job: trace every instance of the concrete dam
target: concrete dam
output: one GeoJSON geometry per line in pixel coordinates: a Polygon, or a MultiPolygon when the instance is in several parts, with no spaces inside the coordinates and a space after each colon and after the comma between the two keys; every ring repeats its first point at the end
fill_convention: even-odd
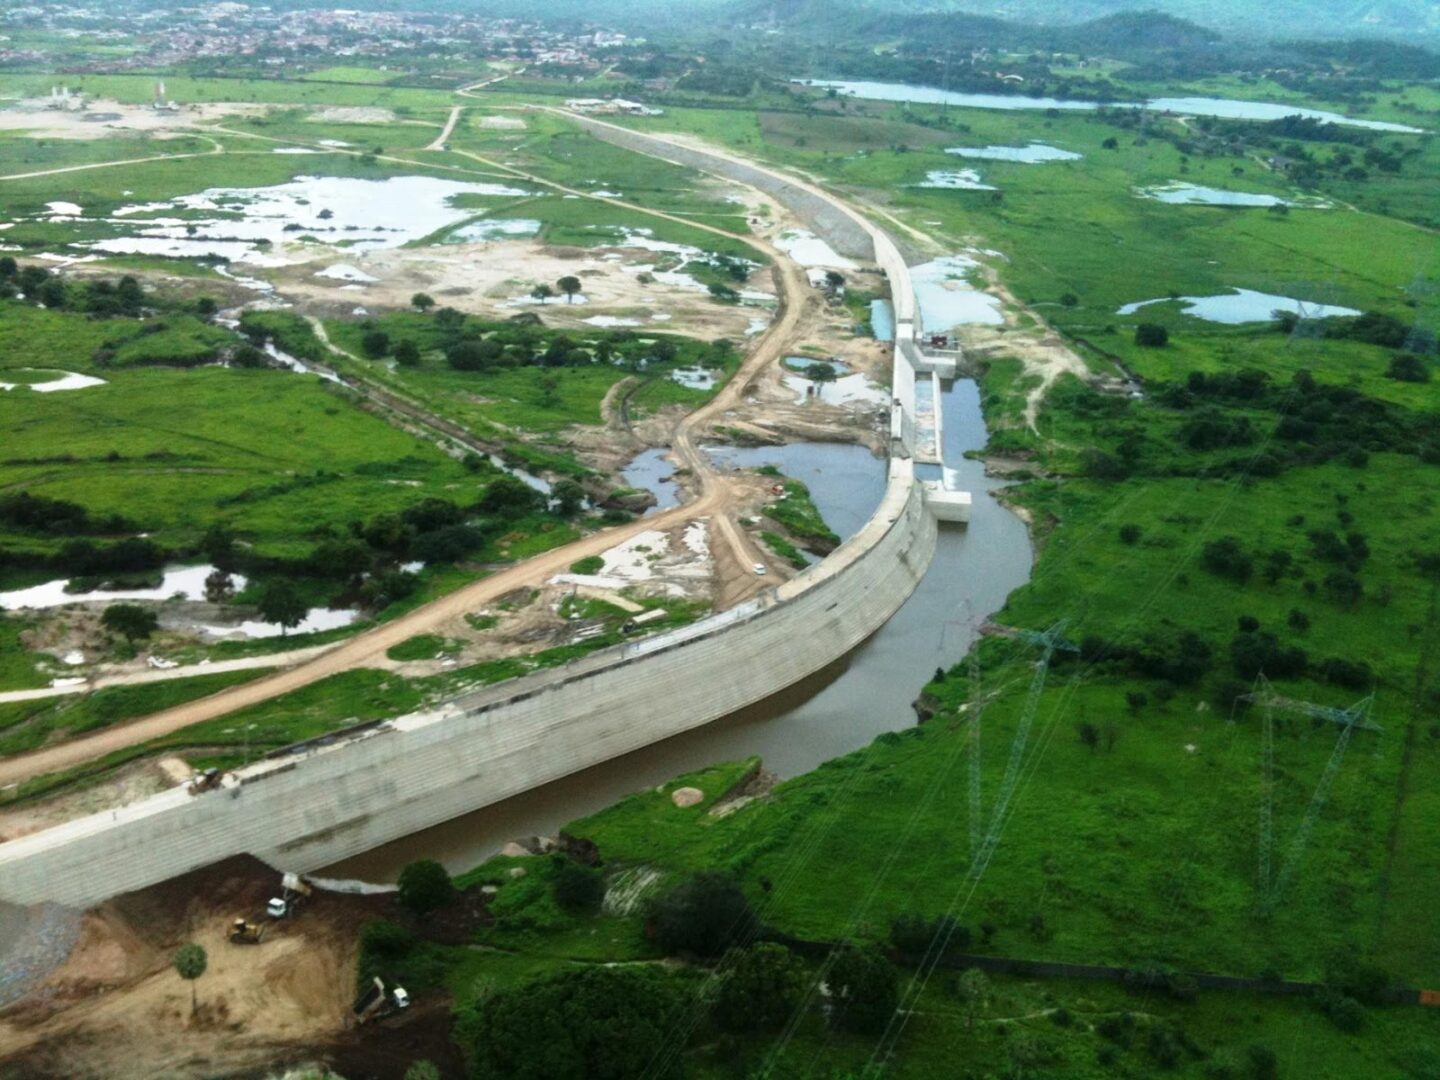
{"type": "Polygon", "coordinates": [[[192,796],[184,787],[0,844],[0,900],[23,904],[51,901],[81,907],[246,852],[284,870],[309,872],[730,714],[802,680],[851,651],[885,623],[914,590],[935,553],[938,516],[963,516],[917,479],[912,444],[915,428],[915,306],[906,265],[888,235],[816,187],[746,162],[589,119],[572,118],[600,137],[763,189],[791,206],[837,249],[879,262],[890,280],[896,311],[895,404],[885,493],[873,517],[833,553],[794,578],[739,606],[664,634],[598,652],[565,665],[471,693],[435,709],[336,734],[229,773],[219,788],[192,796]]]}

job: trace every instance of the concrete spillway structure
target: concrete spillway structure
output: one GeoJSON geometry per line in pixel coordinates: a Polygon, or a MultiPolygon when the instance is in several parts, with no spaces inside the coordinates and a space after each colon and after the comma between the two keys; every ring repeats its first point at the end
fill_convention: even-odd
{"type": "MultiPolygon", "coordinates": [[[[0,900],[24,904],[53,901],[82,907],[240,853],[254,854],[281,869],[303,872],[319,868],[733,713],[803,679],[855,648],[887,621],[915,589],[933,557],[941,508],[929,506],[905,440],[913,424],[915,376],[907,357],[896,354],[896,395],[900,418],[883,501],[869,522],[824,560],[753,601],[675,631],[593,654],[569,664],[476,692],[437,709],[329,737],[234,772],[220,788],[193,796],[182,788],[0,844],[0,900]]],[[[914,325],[908,269],[886,234],[816,189],[739,161],[689,149],[707,168],[802,204],[802,215],[835,245],[868,244],[891,280],[898,325],[914,325]]],[[[614,126],[587,120],[591,129],[614,126]]]]}

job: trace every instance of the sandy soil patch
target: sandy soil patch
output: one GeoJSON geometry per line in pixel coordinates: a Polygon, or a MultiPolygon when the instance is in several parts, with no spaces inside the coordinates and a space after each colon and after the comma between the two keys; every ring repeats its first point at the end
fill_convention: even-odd
{"type": "Polygon", "coordinates": [[[321,123],[350,124],[378,124],[395,122],[396,117],[393,111],[384,107],[362,106],[332,106],[312,111],[308,116],[309,121],[321,123]]]}

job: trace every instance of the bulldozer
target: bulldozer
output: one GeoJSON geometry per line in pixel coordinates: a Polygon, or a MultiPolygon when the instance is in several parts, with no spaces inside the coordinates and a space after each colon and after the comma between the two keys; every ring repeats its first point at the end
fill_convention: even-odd
{"type": "Polygon", "coordinates": [[[243,918],[235,918],[228,936],[231,943],[238,944],[259,945],[265,936],[265,925],[252,923],[243,918]]]}

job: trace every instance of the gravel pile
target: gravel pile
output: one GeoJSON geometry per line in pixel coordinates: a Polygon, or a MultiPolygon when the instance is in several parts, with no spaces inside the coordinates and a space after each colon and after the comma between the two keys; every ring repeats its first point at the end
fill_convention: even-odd
{"type": "Polygon", "coordinates": [[[79,938],[81,923],[80,913],[64,906],[48,903],[27,908],[0,903],[0,1007],[4,1007],[22,998],[41,980],[66,960],[79,938]]]}

